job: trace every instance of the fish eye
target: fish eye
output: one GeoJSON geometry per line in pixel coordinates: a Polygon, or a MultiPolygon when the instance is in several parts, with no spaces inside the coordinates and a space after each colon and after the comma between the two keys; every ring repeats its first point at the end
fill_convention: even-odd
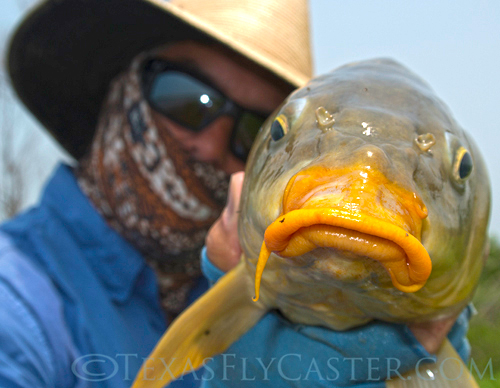
{"type": "Polygon", "coordinates": [[[271,138],[275,141],[277,141],[284,137],[288,131],[288,121],[285,115],[281,114],[272,122],[270,133],[271,131],[271,138]]]}
{"type": "Polygon", "coordinates": [[[471,175],[473,168],[473,161],[470,152],[464,148],[460,147],[457,152],[453,171],[455,179],[459,181],[463,181],[467,179],[471,175]]]}

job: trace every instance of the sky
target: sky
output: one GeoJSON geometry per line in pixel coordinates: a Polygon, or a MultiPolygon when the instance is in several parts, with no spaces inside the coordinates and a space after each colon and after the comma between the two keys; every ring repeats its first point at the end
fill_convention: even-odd
{"type": "MultiPolygon", "coordinates": [[[[315,74],[320,74],[352,61],[380,57],[390,57],[404,64],[429,83],[437,94],[448,106],[461,126],[471,134],[481,150],[489,170],[493,194],[492,219],[490,225],[491,232],[500,237],[500,140],[497,113],[500,109],[500,0],[477,0],[473,1],[457,0],[310,0],[310,15],[315,74]]],[[[8,31],[21,19],[20,5],[26,4],[28,0],[0,0],[0,33],[8,31]]],[[[43,139],[43,146],[48,155],[47,164],[54,164],[63,153],[49,139],[43,139]]],[[[34,182],[30,201],[35,201],[44,176],[40,176],[40,182],[34,182]]],[[[25,119],[29,128],[36,126],[36,122],[27,113],[25,119]]]]}

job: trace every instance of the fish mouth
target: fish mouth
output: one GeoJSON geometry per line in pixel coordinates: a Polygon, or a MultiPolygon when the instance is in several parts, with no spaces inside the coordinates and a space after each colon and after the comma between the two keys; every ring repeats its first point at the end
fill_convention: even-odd
{"type": "MultiPolygon", "coordinates": [[[[397,190],[389,188],[390,194],[403,204],[406,218],[386,216],[387,209],[377,212],[364,210],[362,205],[357,207],[355,212],[344,207],[346,197],[341,201],[335,199],[330,207],[322,206],[329,202],[323,199],[318,201],[319,207],[306,201],[298,201],[297,196],[303,198],[304,190],[293,188],[295,176],[290,182],[285,191],[283,207],[286,211],[267,227],[256,268],[255,281],[255,301],[259,298],[260,283],[267,260],[272,252],[283,258],[300,256],[316,248],[331,248],[343,251],[349,251],[359,256],[368,257],[381,263],[390,276],[393,286],[399,290],[407,293],[416,292],[424,286],[430,275],[432,264],[428,253],[418,237],[420,230],[420,221],[428,215],[422,203],[415,206],[416,200],[410,201],[411,196],[399,189],[397,195],[393,193],[397,190]],[[297,203],[290,207],[291,202],[297,203]]],[[[358,199],[364,195],[358,190],[351,190],[358,199]]],[[[369,194],[374,191],[365,189],[370,185],[365,181],[364,194],[369,194]]],[[[373,204],[373,197],[368,195],[373,204]]],[[[312,191],[308,188],[308,193],[312,191]]]]}

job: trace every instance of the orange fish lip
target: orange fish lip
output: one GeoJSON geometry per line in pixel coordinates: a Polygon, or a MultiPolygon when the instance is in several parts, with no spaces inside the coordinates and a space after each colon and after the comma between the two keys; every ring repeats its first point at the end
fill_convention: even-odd
{"type": "MultiPolygon", "coordinates": [[[[255,277],[256,298],[258,298],[261,277],[267,260],[272,252],[282,257],[293,257],[302,255],[318,247],[323,247],[349,251],[360,256],[369,257],[381,263],[390,276],[394,287],[403,292],[416,292],[424,286],[430,275],[432,264],[428,253],[419,238],[423,219],[427,217],[427,210],[419,195],[411,189],[411,184],[406,183],[406,187],[391,180],[380,170],[376,167],[359,163],[355,165],[334,168],[318,165],[306,168],[298,172],[289,180],[283,193],[282,214],[267,227],[257,265],[255,277]]],[[[403,176],[401,182],[406,182],[403,176]]]]}
{"type": "Polygon", "coordinates": [[[256,295],[254,300],[258,299],[259,295],[260,281],[267,259],[272,252],[284,257],[298,256],[318,247],[331,247],[340,249],[345,248],[344,243],[352,245],[347,249],[362,255],[369,256],[380,262],[388,272],[395,287],[404,292],[415,292],[424,286],[430,274],[432,267],[431,260],[425,248],[417,238],[400,227],[387,221],[378,219],[372,216],[357,213],[353,214],[342,209],[328,208],[315,208],[311,209],[295,209],[279,217],[266,229],[263,243],[256,270],[255,289],[256,295]],[[325,233],[331,232],[336,233],[335,228],[346,235],[345,240],[334,237],[333,242],[324,241],[325,233]],[[346,241],[354,237],[356,241],[352,242],[346,241]]]}

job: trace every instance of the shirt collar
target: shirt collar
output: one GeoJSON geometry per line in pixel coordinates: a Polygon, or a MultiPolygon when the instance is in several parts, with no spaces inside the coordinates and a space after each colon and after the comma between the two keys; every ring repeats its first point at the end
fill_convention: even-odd
{"type": "Polygon", "coordinates": [[[109,291],[112,298],[118,301],[126,301],[130,295],[140,272],[147,266],[144,259],[134,248],[107,224],[78,186],[76,178],[71,167],[61,164],[56,170],[52,178],[48,184],[42,196],[41,203],[51,209],[64,224],[80,246],[85,257],[102,283],[109,291]]]}

